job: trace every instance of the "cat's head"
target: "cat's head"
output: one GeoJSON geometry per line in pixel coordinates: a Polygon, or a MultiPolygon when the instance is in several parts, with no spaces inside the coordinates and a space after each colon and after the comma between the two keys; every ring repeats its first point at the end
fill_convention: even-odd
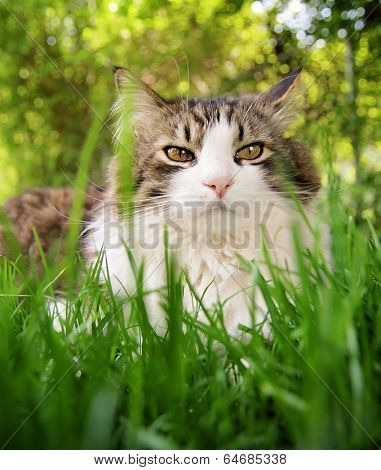
{"type": "MultiPolygon", "coordinates": [[[[268,200],[270,195],[289,197],[290,189],[305,203],[319,190],[320,182],[315,166],[309,152],[298,142],[281,136],[290,115],[288,107],[289,95],[301,74],[298,70],[280,81],[264,93],[244,95],[239,97],[221,97],[210,99],[194,99],[179,98],[168,100],[160,96],[144,83],[136,81],[125,68],[116,68],[115,74],[120,96],[116,107],[122,117],[123,110],[131,96],[131,90],[137,90],[133,122],[136,137],[135,154],[137,196],[139,201],[147,202],[159,197],[181,202],[192,201],[205,204],[216,202],[222,207],[228,207],[236,202],[268,200]]],[[[123,133],[123,126],[131,125],[120,118],[118,133],[123,133]]]]}

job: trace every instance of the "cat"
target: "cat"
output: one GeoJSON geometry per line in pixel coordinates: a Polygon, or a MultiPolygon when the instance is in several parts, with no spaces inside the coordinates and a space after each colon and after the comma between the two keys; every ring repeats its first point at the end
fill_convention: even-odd
{"type": "MultiPolygon", "coordinates": [[[[101,283],[109,278],[114,294],[122,296],[137,289],[127,247],[138,265],[144,261],[146,274],[145,285],[147,308],[152,326],[162,335],[167,329],[167,319],[162,309],[159,291],[165,284],[165,238],[181,269],[186,273],[193,288],[202,299],[205,307],[212,310],[218,301],[224,304],[224,324],[229,334],[238,337],[242,335],[242,325],[249,327],[257,326],[267,336],[271,329],[264,300],[257,291],[255,319],[250,310],[253,300],[252,278],[242,267],[239,257],[257,261],[263,275],[270,280],[270,273],[263,259],[262,241],[266,241],[272,261],[291,272],[295,267],[292,232],[293,224],[298,224],[306,249],[313,245],[313,237],[295,203],[295,197],[312,223],[316,220],[315,210],[321,184],[317,168],[309,151],[300,142],[283,136],[290,118],[289,97],[300,76],[300,68],[265,92],[234,97],[229,96],[207,99],[163,98],[142,81],[136,79],[124,67],[115,67],[115,77],[119,94],[114,110],[118,117],[116,135],[119,140],[133,128],[135,135],[134,163],[136,188],[133,213],[126,214],[124,210],[123,181],[123,163],[116,156],[110,165],[104,201],[88,228],[85,244],[88,263],[93,264],[102,252],[103,273],[101,283]],[[124,111],[131,108],[132,99],[135,107],[132,116],[124,111]]],[[[197,312],[198,300],[187,287],[184,293],[185,308],[189,313],[197,312]]],[[[198,320],[208,322],[207,318],[201,308],[198,312],[198,320]]],[[[325,230],[323,250],[329,249],[325,230]]]]}

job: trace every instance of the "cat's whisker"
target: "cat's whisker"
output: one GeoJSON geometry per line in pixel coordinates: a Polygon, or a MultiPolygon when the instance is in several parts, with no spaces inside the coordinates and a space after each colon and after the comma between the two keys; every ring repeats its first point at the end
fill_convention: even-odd
{"type": "MultiPolygon", "coordinates": [[[[84,191],[76,186],[75,182],[64,172],[62,172],[65,178],[70,184],[71,188],[75,191],[77,191],[82,194],[91,199],[99,202],[103,202],[103,200],[99,199],[92,195],[88,192],[91,187],[91,185],[88,189],[88,191],[84,191]]],[[[86,178],[91,184],[93,186],[99,189],[99,192],[104,192],[104,188],[103,188],[99,186],[89,178],[85,175],[86,178]]],[[[77,164],[78,170],[78,171],[82,173],[84,175],[83,171],[82,171],[77,164]]]]}
{"type": "MultiPolygon", "coordinates": [[[[125,220],[128,220],[136,218],[138,216],[154,216],[152,215],[158,216],[162,214],[165,209],[171,208],[166,205],[167,204],[163,204],[161,205],[151,206],[147,206],[145,207],[131,212],[131,214],[124,215],[122,218],[125,220]]],[[[118,214],[120,217],[120,214],[116,209],[114,214],[118,214]]]]}
{"type": "Polygon", "coordinates": [[[67,220],[72,224],[77,224],[77,225],[86,223],[86,221],[81,219],[75,219],[59,211],[53,204],[49,204],[49,207],[52,209],[63,218],[66,220],[67,220]]]}
{"type": "Polygon", "coordinates": [[[181,99],[183,100],[183,95],[181,89],[181,75],[179,66],[176,59],[173,57],[171,57],[171,59],[175,64],[177,71],[179,84],[180,94],[181,99]]]}
{"type": "MultiPolygon", "coordinates": [[[[77,164],[77,171],[84,175],[86,179],[90,184],[92,186],[96,188],[101,192],[105,192],[105,188],[100,186],[91,179],[80,167],[78,163],[77,164]]],[[[75,187],[75,184],[73,184],[73,187],[75,187]]]]}
{"type": "Polygon", "coordinates": [[[175,192],[174,194],[168,194],[156,196],[144,197],[139,198],[135,196],[122,198],[123,197],[119,197],[115,199],[115,202],[119,204],[131,204],[131,205],[150,202],[152,201],[161,200],[167,199],[170,200],[170,198],[176,196],[175,192]]]}
{"type": "Polygon", "coordinates": [[[186,100],[187,108],[187,112],[189,112],[189,97],[190,79],[190,69],[188,60],[187,55],[185,51],[183,51],[187,67],[187,93],[186,100]]]}
{"type": "Polygon", "coordinates": [[[151,201],[159,199],[168,199],[174,196],[176,196],[176,193],[172,193],[174,194],[168,194],[153,196],[139,198],[135,197],[134,200],[134,201],[141,202],[151,201]]]}

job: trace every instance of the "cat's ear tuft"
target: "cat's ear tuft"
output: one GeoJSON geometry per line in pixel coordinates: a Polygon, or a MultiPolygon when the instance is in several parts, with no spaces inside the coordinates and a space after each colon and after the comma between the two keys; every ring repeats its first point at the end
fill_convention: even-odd
{"type": "Polygon", "coordinates": [[[289,94],[295,86],[299,80],[303,68],[300,67],[274,85],[267,91],[260,95],[260,101],[265,104],[270,105],[276,107],[281,106],[285,101],[289,94]]]}
{"type": "Polygon", "coordinates": [[[115,65],[111,67],[114,75],[115,85],[119,93],[121,92],[124,87],[131,86],[137,86],[137,81],[133,76],[128,69],[122,66],[119,66],[115,65]]]}
{"type": "Polygon", "coordinates": [[[138,97],[137,104],[146,102],[161,107],[165,106],[167,102],[147,84],[143,81],[137,78],[126,68],[122,66],[118,66],[114,65],[112,69],[113,70],[116,87],[119,93],[136,91],[138,97]]]}
{"type": "Polygon", "coordinates": [[[116,74],[123,71],[127,71],[127,69],[125,67],[116,65],[113,65],[112,68],[113,73],[116,74]]]}
{"type": "Polygon", "coordinates": [[[116,87],[118,92],[118,96],[112,108],[112,113],[116,118],[115,131],[115,140],[120,142],[123,134],[133,127],[135,134],[140,134],[140,131],[150,125],[154,127],[156,122],[162,118],[163,110],[168,107],[167,101],[159,95],[147,84],[141,80],[136,78],[129,70],[124,67],[114,65],[113,69],[116,87]]]}

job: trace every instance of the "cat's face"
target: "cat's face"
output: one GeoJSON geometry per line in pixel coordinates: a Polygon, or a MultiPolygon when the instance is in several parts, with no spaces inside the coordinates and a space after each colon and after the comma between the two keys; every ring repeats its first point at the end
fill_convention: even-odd
{"type": "MultiPolygon", "coordinates": [[[[142,203],[164,198],[183,203],[197,203],[206,209],[212,205],[232,209],[237,203],[268,200],[275,194],[287,196],[287,192],[291,187],[302,201],[308,201],[319,188],[319,179],[310,154],[299,144],[282,136],[286,115],[284,100],[299,76],[296,72],[262,95],[249,95],[238,98],[226,97],[207,100],[196,99],[188,100],[180,98],[170,101],[165,100],[144,85],[139,93],[135,118],[136,140],[136,166],[137,200],[142,203]]],[[[122,79],[129,80],[122,69],[122,79]]],[[[123,98],[118,105],[123,107],[123,98]]]]}

